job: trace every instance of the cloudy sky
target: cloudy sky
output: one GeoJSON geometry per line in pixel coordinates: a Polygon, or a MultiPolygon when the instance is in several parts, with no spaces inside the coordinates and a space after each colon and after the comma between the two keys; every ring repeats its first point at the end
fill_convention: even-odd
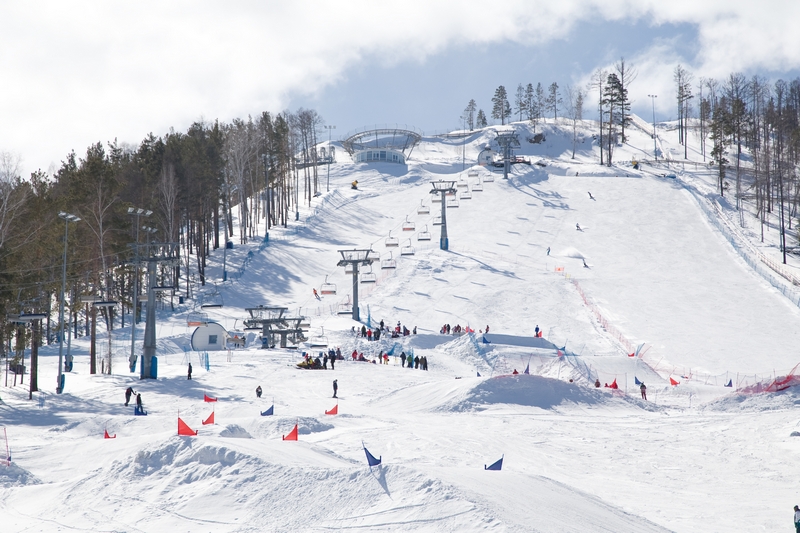
{"type": "Polygon", "coordinates": [[[170,129],[183,130],[195,119],[224,120],[267,111],[312,107],[335,129],[334,138],[366,125],[390,123],[408,124],[429,133],[458,128],[460,115],[471,97],[488,113],[494,89],[502,84],[512,93],[519,83],[585,85],[594,69],[607,68],[622,56],[639,71],[630,89],[635,111],[651,120],[650,94],[656,93],[656,119],[669,119],[674,115],[672,69],[680,63],[696,76],[723,79],[733,71],[761,75],[770,80],[800,76],[800,2],[785,0],[658,0],[459,1],[407,0],[402,2],[350,1],[130,2],[90,1],[19,2],[0,0],[0,150],[21,155],[24,173],[55,168],[71,149],[82,155],[90,143],[115,139],[136,145],[149,131],[159,136],[170,129]]]}

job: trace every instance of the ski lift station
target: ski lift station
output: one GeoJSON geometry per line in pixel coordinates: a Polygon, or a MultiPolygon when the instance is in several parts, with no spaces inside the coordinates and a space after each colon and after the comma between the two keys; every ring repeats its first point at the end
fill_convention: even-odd
{"type": "Polygon", "coordinates": [[[196,328],[191,337],[191,346],[194,351],[218,351],[227,349],[228,334],[224,327],[220,324],[215,322],[206,322],[196,328]]]}
{"type": "Polygon", "coordinates": [[[406,128],[392,127],[384,127],[355,132],[342,142],[343,147],[351,156],[354,162],[388,162],[404,164],[416,145],[420,142],[422,137],[420,133],[406,128]]]}

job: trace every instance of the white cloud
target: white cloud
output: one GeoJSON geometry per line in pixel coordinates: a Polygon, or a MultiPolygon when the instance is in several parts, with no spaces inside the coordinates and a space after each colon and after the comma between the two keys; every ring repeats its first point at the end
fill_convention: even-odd
{"type": "MultiPolygon", "coordinates": [[[[579,21],[622,20],[655,25],[685,23],[697,25],[700,47],[697,57],[684,59],[687,67],[708,76],[723,76],[732,70],[759,69],[783,70],[800,67],[800,33],[794,29],[800,10],[799,3],[770,0],[758,2],[619,0],[561,0],[557,2],[509,1],[504,2],[408,0],[394,3],[363,1],[319,2],[139,2],[123,4],[112,2],[5,2],[0,9],[0,74],[3,84],[0,102],[0,149],[21,152],[28,170],[58,162],[72,147],[80,153],[89,143],[116,137],[135,143],[150,131],[160,135],[171,126],[181,129],[201,116],[225,119],[267,109],[281,109],[297,93],[318,94],[367,58],[391,64],[422,60],[447,48],[510,41],[530,46],[566,37],[579,21]]],[[[663,74],[664,61],[681,60],[667,42],[640,53],[625,53],[640,66],[639,85],[645,77],[666,92],[672,73],[663,74]]]]}

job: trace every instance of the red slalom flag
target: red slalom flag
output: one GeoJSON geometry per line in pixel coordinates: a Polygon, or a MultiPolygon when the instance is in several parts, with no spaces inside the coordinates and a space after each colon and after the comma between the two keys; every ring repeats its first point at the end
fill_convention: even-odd
{"type": "Polygon", "coordinates": [[[107,430],[104,430],[104,439],[111,439],[116,438],[116,434],[112,436],[110,435],[109,434],[107,430]]]}
{"type": "Polygon", "coordinates": [[[205,394],[204,395],[204,401],[208,403],[210,403],[217,402],[217,398],[212,398],[205,394]]]}
{"type": "Polygon", "coordinates": [[[198,433],[198,431],[192,429],[178,416],[178,435],[183,436],[196,436],[198,433]]]}
{"type": "Polygon", "coordinates": [[[298,424],[296,424],[290,433],[282,437],[282,440],[290,440],[297,441],[298,439],[298,424]]]}
{"type": "Polygon", "coordinates": [[[325,411],[325,414],[328,415],[338,415],[338,402],[332,409],[325,411]]]}
{"type": "Polygon", "coordinates": [[[208,425],[216,423],[215,422],[215,413],[212,411],[211,415],[205,420],[201,423],[204,425],[208,425]]]}
{"type": "Polygon", "coordinates": [[[670,378],[670,383],[672,386],[676,386],[681,382],[679,382],[675,380],[671,377],[670,378]]]}

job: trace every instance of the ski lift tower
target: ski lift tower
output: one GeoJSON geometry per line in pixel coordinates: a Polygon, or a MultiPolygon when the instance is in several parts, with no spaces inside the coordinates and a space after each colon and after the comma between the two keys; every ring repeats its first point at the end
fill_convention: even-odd
{"type": "Polygon", "coordinates": [[[171,287],[157,287],[157,271],[160,264],[172,267],[180,265],[179,243],[154,243],[140,244],[134,243],[128,245],[135,249],[135,254],[138,262],[147,263],[148,283],[146,321],[140,379],[156,378],[151,368],[152,360],[156,353],[155,293],[160,290],[171,289],[171,287]]]}
{"type": "Polygon", "coordinates": [[[514,148],[521,148],[517,133],[510,131],[506,132],[498,133],[495,140],[502,150],[503,152],[503,158],[504,166],[503,164],[504,179],[508,179],[508,175],[511,162],[511,150],[514,148]]]}
{"type": "Polygon", "coordinates": [[[338,250],[342,257],[336,266],[351,266],[353,279],[352,283],[353,289],[352,319],[356,322],[360,320],[358,304],[358,269],[359,265],[366,266],[371,265],[374,259],[370,249],[355,249],[351,250],[338,250]]]}
{"type": "Polygon", "coordinates": [[[453,194],[456,192],[455,181],[450,181],[440,180],[432,183],[433,191],[432,189],[431,194],[437,194],[441,195],[441,223],[440,250],[449,250],[449,241],[447,233],[446,214],[446,201],[445,197],[448,193],[453,194]]]}

